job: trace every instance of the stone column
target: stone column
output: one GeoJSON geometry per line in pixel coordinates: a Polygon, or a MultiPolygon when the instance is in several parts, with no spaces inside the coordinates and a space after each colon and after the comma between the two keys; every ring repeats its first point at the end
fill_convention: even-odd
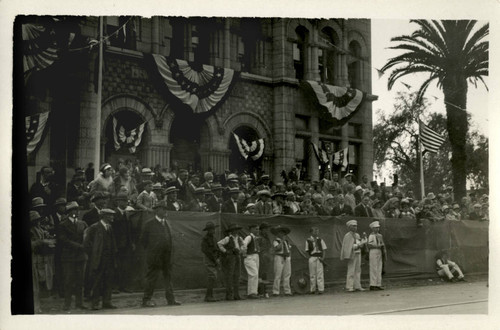
{"type": "Polygon", "coordinates": [[[286,34],[286,27],[287,19],[281,18],[277,18],[279,19],[274,19],[273,30],[272,32],[273,38],[272,71],[273,78],[277,79],[281,79],[285,77],[294,77],[294,70],[292,56],[292,51],[288,49],[288,42],[286,34]]]}
{"type": "Polygon", "coordinates": [[[160,52],[160,27],[159,16],[153,16],[152,19],[151,40],[151,50],[153,54],[159,54],[160,52]]]}
{"type": "MultiPolygon", "coordinates": [[[[312,181],[319,180],[319,162],[312,148],[312,145],[310,145],[311,151],[308,164],[308,172],[310,177],[312,181]]],[[[320,147],[319,142],[319,122],[318,117],[311,117],[309,123],[309,129],[311,133],[311,138],[310,142],[315,144],[318,148],[320,147]]]]}
{"type": "Polygon", "coordinates": [[[153,166],[159,164],[163,167],[169,166],[170,162],[170,152],[172,148],[172,144],[151,144],[151,142],[146,150],[146,164],[153,166]]]}

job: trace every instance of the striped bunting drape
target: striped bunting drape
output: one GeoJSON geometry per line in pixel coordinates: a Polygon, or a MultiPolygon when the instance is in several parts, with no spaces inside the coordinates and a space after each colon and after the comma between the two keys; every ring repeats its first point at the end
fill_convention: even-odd
{"type": "Polygon", "coordinates": [[[250,157],[254,161],[258,160],[262,155],[265,147],[263,139],[259,139],[251,142],[249,146],[248,142],[237,135],[237,134],[233,133],[236,143],[242,157],[246,160],[250,157]]]}
{"type": "Polygon", "coordinates": [[[49,112],[45,112],[25,117],[26,136],[27,144],[27,153],[28,155],[34,151],[39,145],[41,141],[47,122],[49,116],[49,112]]]}
{"type": "Polygon", "coordinates": [[[441,145],[445,142],[445,138],[441,135],[432,130],[426,125],[421,121],[419,119],[419,129],[421,141],[422,144],[425,149],[426,150],[433,153],[437,153],[441,145]]]}
{"type": "Polygon", "coordinates": [[[34,24],[23,24],[22,27],[23,51],[23,70],[25,75],[31,72],[38,71],[46,68],[53,64],[58,59],[57,48],[53,43],[47,40],[45,27],[34,24]]]}
{"type": "Polygon", "coordinates": [[[345,87],[334,86],[314,81],[306,81],[305,84],[313,90],[318,102],[327,112],[326,118],[333,122],[334,126],[343,126],[350,119],[351,119],[360,108],[365,97],[365,93],[359,90],[345,87]]]}
{"type": "Polygon", "coordinates": [[[190,107],[194,113],[200,113],[209,111],[222,103],[230,90],[230,88],[235,79],[235,74],[234,70],[206,65],[202,65],[202,71],[197,71],[192,68],[187,61],[171,58],[156,54],[153,54],[154,63],[163,81],[169,92],[183,103],[190,107]]]}

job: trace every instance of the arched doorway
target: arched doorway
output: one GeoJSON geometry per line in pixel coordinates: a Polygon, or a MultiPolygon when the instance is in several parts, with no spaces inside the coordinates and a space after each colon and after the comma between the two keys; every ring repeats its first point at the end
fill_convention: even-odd
{"type": "Polygon", "coordinates": [[[201,171],[200,143],[201,139],[201,132],[204,122],[204,120],[198,116],[188,113],[186,114],[179,111],[175,115],[174,119],[171,126],[170,135],[170,141],[173,146],[171,153],[171,165],[176,164],[178,168],[183,168],[192,171],[201,171]]]}
{"type": "Polygon", "coordinates": [[[142,133],[140,144],[135,149],[135,151],[121,143],[119,149],[116,149],[115,144],[115,138],[113,130],[113,118],[116,119],[118,131],[123,126],[126,135],[128,138],[130,130],[131,132],[134,128],[138,134],[139,126],[145,122],[143,118],[134,111],[123,109],[114,113],[108,118],[105,131],[106,141],[104,159],[114,167],[118,164],[119,159],[135,161],[137,159],[144,161],[145,155],[145,151],[146,139],[148,127],[147,122],[144,126],[144,130],[142,133]]]}
{"type": "MultiPolygon", "coordinates": [[[[234,136],[231,133],[229,144],[229,148],[231,151],[229,159],[229,168],[231,172],[241,173],[245,171],[248,173],[253,173],[255,169],[259,174],[262,169],[262,162],[263,156],[256,160],[253,160],[250,156],[246,159],[242,156],[240,152],[234,136]]],[[[240,126],[233,131],[234,134],[238,135],[240,139],[245,140],[248,144],[259,139],[257,132],[253,129],[247,126],[240,126]]]]}

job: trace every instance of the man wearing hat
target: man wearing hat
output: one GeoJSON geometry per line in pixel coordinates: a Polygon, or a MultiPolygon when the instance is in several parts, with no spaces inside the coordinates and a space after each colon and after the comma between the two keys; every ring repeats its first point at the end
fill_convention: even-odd
{"type": "Polygon", "coordinates": [[[284,213],[287,214],[292,215],[297,214],[301,211],[299,203],[296,201],[296,197],[294,192],[292,191],[287,191],[286,194],[286,198],[284,208],[284,213]]]}
{"type": "Polygon", "coordinates": [[[379,233],[380,229],[380,225],[379,221],[374,221],[369,225],[372,231],[368,238],[369,257],[370,273],[370,290],[383,290],[381,285],[382,277],[383,263],[386,262],[387,256],[386,248],[384,242],[382,234],[379,233]]]}
{"type": "Polygon", "coordinates": [[[78,220],[78,210],[79,206],[75,200],[66,204],[66,216],[59,226],[59,234],[57,238],[57,243],[60,247],[61,253],[62,276],[64,285],[64,304],[63,309],[66,311],[70,309],[72,296],[75,295],[75,307],[79,309],[86,309],[83,305],[82,289],[84,282],[84,270],[87,257],[83,247],[84,233],[88,227],[86,222],[78,220]]]}
{"type": "Polygon", "coordinates": [[[275,214],[284,214],[284,202],[286,195],[285,193],[281,192],[277,192],[271,196],[273,200],[272,203],[272,213],[275,214]]]}
{"type": "Polygon", "coordinates": [[[146,252],[146,284],[144,292],[142,306],[145,307],[154,307],[155,303],[151,299],[153,295],[158,276],[162,273],[165,287],[165,295],[168,305],[181,305],[175,299],[171,281],[171,277],[173,261],[173,240],[171,228],[166,218],[167,214],[167,206],[165,201],[160,201],[154,208],[155,214],[155,218],[145,223],[140,239],[140,241],[146,252]]]}
{"type": "Polygon", "coordinates": [[[348,187],[351,187],[353,190],[354,186],[355,188],[353,180],[354,175],[351,173],[346,173],[344,177],[344,181],[342,185],[342,189],[344,194],[346,194],[348,191],[348,187]]]}
{"type": "Polygon", "coordinates": [[[206,231],[206,234],[203,238],[201,244],[201,249],[204,255],[204,262],[207,272],[207,289],[205,298],[205,302],[213,302],[217,301],[213,296],[213,289],[217,283],[217,273],[220,266],[220,261],[219,256],[220,252],[215,239],[215,228],[219,227],[212,222],[207,222],[203,231],[206,231]]]}
{"type": "Polygon", "coordinates": [[[256,214],[265,214],[272,215],[273,213],[273,207],[271,201],[270,202],[271,197],[271,193],[266,189],[262,190],[261,190],[257,192],[258,201],[256,202],[255,209],[256,214]]]}
{"type": "Polygon", "coordinates": [[[86,200],[88,204],[88,197],[89,193],[86,191],[86,187],[85,180],[84,176],[75,174],[71,180],[67,185],[67,202],[76,201],[82,205],[83,205],[86,200]]]}
{"type": "Polygon", "coordinates": [[[189,211],[194,212],[207,212],[208,210],[207,206],[205,202],[205,188],[201,187],[198,187],[194,189],[194,196],[193,200],[189,203],[188,208],[189,211]]]}
{"type": "Polygon", "coordinates": [[[188,171],[185,169],[181,169],[180,171],[179,169],[179,173],[178,177],[175,182],[175,185],[178,190],[178,198],[183,202],[187,202],[187,196],[188,176],[188,171]]]}
{"type": "Polygon", "coordinates": [[[241,300],[239,293],[239,282],[241,258],[240,256],[243,248],[243,240],[239,237],[238,232],[241,228],[235,224],[230,224],[225,232],[226,236],[217,243],[219,249],[222,253],[222,266],[225,278],[226,296],[226,300],[241,300]]]}
{"type": "Polygon", "coordinates": [[[270,190],[270,176],[267,174],[263,174],[261,177],[257,186],[257,190],[259,191],[264,190],[270,190]]]}
{"type": "Polygon", "coordinates": [[[153,183],[151,195],[153,201],[152,205],[154,206],[159,200],[163,200],[164,198],[164,194],[163,192],[164,190],[161,183],[159,182],[153,183]]]}
{"type": "Polygon", "coordinates": [[[279,225],[271,228],[271,233],[276,236],[273,242],[274,256],[274,273],[273,296],[278,296],[280,293],[280,287],[282,282],[285,296],[291,296],[292,294],[290,285],[291,269],[291,246],[285,237],[290,233],[290,228],[279,225]]]}
{"type": "Polygon", "coordinates": [[[41,197],[46,204],[51,208],[56,198],[62,196],[61,187],[54,182],[54,178],[55,172],[51,167],[47,166],[43,166],[37,174],[37,179],[35,183],[31,186],[30,190],[30,194],[31,198],[41,197]]]}
{"type": "Polygon", "coordinates": [[[176,186],[170,186],[165,189],[167,211],[183,211],[184,209],[184,205],[182,201],[177,198],[178,196],[179,189],[176,188],[176,186]]]}
{"type": "Polygon", "coordinates": [[[221,212],[222,202],[223,202],[222,197],[222,192],[223,188],[220,183],[213,183],[211,188],[212,194],[206,199],[207,207],[210,213],[211,212],[221,212]]]}
{"type": "Polygon", "coordinates": [[[365,245],[367,241],[366,237],[360,238],[360,236],[357,232],[357,220],[349,220],[346,224],[349,231],[345,235],[342,244],[340,255],[340,260],[348,260],[347,266],[346,289],[348,292],[361,291],[366,291],[361,286],[360,280],[361,270],[361,248],[365,245]]]}
{"type": "Polygon", "coordinates": [[[112,225],[113,231],[115,238],[117,252],[116,255],[117,265],[115,275],[115,288],[122,292],[131,292],[128,288],[130,283],[131,267],[133,258],[132,255],[135,248],[134,240],[132,236],[132,224],[126,212],[126,209],[128,205],[128,194],[124,192],[117,193],[115,200],[117,207],[114,209],[115,213],[112,225]]]}
{"type": "Polygon", "coordinates": [[[239,191],[239,182],[238,177],[235,173],[231,173],[227,176],[226,181],[226,186],[223,192],[222,196],[224,201],[228,201],[231,197],[231,189],[238,188],[239,191]]]}
{"type": "Polygon", "coordinates": [[[87,265],[89,269],[90,280],[92,284],[91,289],[92,293],[91,298],[92,303],[91,308],[97,311],[100,298],[102,295],[102,308],[107,309],[117,308],[111,304],[111,297],[116,261],[116,244],[113,232],[112,223],[116,212],[111,209],[105,208],[100,211],[100,221],[89,227],[85,234],[83,244],[84,248],[87,253],[89,259],[87,265]]]}
{"type": "Polygon", "coordinates": [[[241,213],[244,211],[239,209],[241,208],[238,202],[238,196],[240,192],[238,187],[232,187],[234,188],[229,188],[228,193],[230,197],[223,204],[221,210],[222,213],[241,213]]]}
{"type": "Polygon", "coordinates": [[[245,257],[244,259],[244,263],[248,276],[247,289],[248,299],[258,299],[259,267],[260,239],[258,239],[259,231],[259,224],[252,224],[249,226],[250,234],[246,236],[243,242],[243,249],[245,257]]]}
{"type": "Polygon", "coordinates": [[[362,199],[361,203],[360,203],[355,207],[354,211],[354,215],[358,217],[373,217],[372,208],[371,210],[370,203],[370,197],[365,195],[362,199]]]}
{"type": "Polygon", "coordinates": [[[100,210],[106,207],[108,198],[110,196],[102,192],[97,192],[92,196],[91,201],[93,205],[92,209],[88,211],[83,215],[82,220],[86,222],[89,227],[95,223],[99,221],[100,217],[99,216],[100,210]]]}

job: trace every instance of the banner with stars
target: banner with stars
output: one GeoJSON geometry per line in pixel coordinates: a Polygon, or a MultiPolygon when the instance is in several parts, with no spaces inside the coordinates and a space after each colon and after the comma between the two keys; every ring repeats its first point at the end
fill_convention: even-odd
{"type": "Polygon", "coordinates": [[[215,67],[207,65],[203,65],[201,71],[194,70],[187,61],[171,58],[156,54],[152,54],[154,62],[165,86],[172,95],[191,108],[194,113],[200,113],[209,111],[219,106],[225,99],[228,95],[236,76],[234,70],[226,68],[215,67]]]}
{"type": "Polygon", "coordinates": [[[365,97],[365,93],[356,89],[345,87],[334,86],[314,81],[305,81],[305,87],[313,90],[317,101],[324,111],[322,118],[331,122],[337,127],[342,126],[352,118],[360,108],[365,97]]]}
{"type": "Polygon", "coordinates": [[[27,146],[27,153],[28,155],[36,149],[42,141],[42,137],[48,120],[49,112],[45,112],[25,117],[26,132],[27,146]]]}

